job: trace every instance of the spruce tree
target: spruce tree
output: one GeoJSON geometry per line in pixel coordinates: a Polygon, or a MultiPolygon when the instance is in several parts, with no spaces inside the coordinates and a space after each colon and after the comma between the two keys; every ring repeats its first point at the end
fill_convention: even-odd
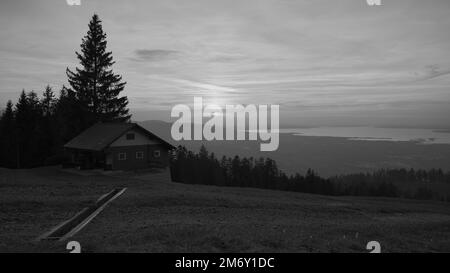
{"type": "Polygon", "coordinates": [[[54,93],[52,89],[49,85],[47,85],[44,92],[43,93],[43,97],[41,100],[41,102],[43,114],[45,117],[49,117],[53,115],[55,110],[56,101],[54,93]]]}
{"type": "Polygon", "coordinates": [[[11,127],[14,121],[14,114],[13,105],[11,101],[12,100],[8,100],[7,105],[6,103],[6,108],[3,113],[0,119],[0,128],[2,129],[1,132],[3,133],[7,132],[4,130],[8,129],[10,129],[13,127],[11,127]]]}
{"type": "Polygon", "coordinates": [[[40,151],[44,132],[41,130],[40,125],[42,118],[42,111],[39,99],[36,93],[32,91],[27,93],[23,90],[16,105],[15,116],[17,132],[17,140],[18,144],[16,152],[16,158],[17,168],[28,167],[33,167],[42,164],[42,157],[45,155],[40,151]]]}
{"type": "Polygon", "coordinates": [[[60,146],[64,145],[68,141],[77,135],[88,126],[92,120],[88,120],[87,116],[76,97],[76,93],[73,91],[63,86],[60,92],[57,105],[55,110],[56,114],[55,114],[58,126],[58,130],[59,136],[60,146]]]}
{"type": "Polygon", "coordinates": [[[40,101],[42,114],[42,119],[39,123],[40,132],[42,137],[42,142],[40,150],[41,154],[47,158],[51,157],[58,153],[58,144],[59,146],[58,137],[58,132],[60,128],[57,124],[56,113],[56,106],[58,102],[52,89],[48,84],[43,92],[43,96],[40,101]]]}
{"type": "Polygon", "coordinates": [[[5,167],[16,167],[15,160],[16,143],[15,126],[15,118],[14,114],[13,105],[10,99],[7,103],[5,111],[4,111],[0,120],[0,166],[5,167]]]}
{"type": "Polygon", "coordinates": [[[111,68],[114,63],[111,52],[106,51],[107,42],[106,39],[107,35],[103,31],[101,21],[95,13],[89,24],[89,29],[86,36],[82,40],[81,49],[81,53],[75,52],[81,64],[81,68],[77,68],[74,72],[67,68],[66,73],[68,77],[68,81],[71,87],[71,91],[75,92],[76,97],[82,108],[88,124],[84,124],[87,127],[96,122],[102,122],[115,121],[124,122],[129,120],[131,116],[127,107],[128,101],[127,96],[119,96],[124,89],[126,82],[123,82],[121,76],[114,73],[111,68]]]}

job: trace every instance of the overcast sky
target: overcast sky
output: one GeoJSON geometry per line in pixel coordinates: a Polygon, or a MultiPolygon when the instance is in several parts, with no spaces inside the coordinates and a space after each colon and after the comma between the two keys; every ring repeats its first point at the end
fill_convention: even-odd
{"type": "Polygon", "coordinates": [[[179,103],[191,104],[194,96],[202,96],[209,102],[221,104],[280,104],[284,126],[356,125],[446,127],[450,122],[450,0],[383,0],[382,7],[369,7],[364,0],[237,0],[122,1],[108,0],[81,0],[81,6],[68,6],[65,0],[1,0],[0,6],[0,102],[3,106],[9,98],[15,101],[22,89],[40,92],[48,83],[57,90],[66,82],[65,67],[73,68],[78,65],[74,54],[87,30],[87,25],[94,12],[99,14],[108,37],[108,49],[112,51],[116,62],[115,69],[128,83],[125,93],[129,98],[131,108],[137,120],[168,118],[172,106],[179,103]]]}

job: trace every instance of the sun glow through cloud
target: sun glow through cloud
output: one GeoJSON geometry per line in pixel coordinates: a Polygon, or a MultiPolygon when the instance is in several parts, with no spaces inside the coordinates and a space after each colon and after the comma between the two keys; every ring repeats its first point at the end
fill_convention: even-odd
{"type": "Polygon", "coordinates": [[[40,90],[49,83],[57,89],[66,83],[65,67],[74,67],[78,64],[74,53],[87,29],[87,24],[94,11],[99,13],[108,36],[108,46],[116,61],[114,69],[127,81],[126,94],[129,98],[132,111],[147,112],[148,118],[153,117],[152,111],[161,111],[160,118],[164,119],[171,107],[179,103],[189,104],[194,96],[202,96],[207,101],[222,106],[226,104],[281,104],[282,123],[297,124],[301,121],[308,124],[323,125],[323,123],[365,125],[369,124],[398,126],[418,124],[440,127],[447,126],[445,116],[450,116],[450,61],[449,57],[450,39],[446,34],[450,26],[450,1],[437,0],[431,5],[424,1],[414,0],[385,1],[382,7],[370,7],[363,1],[272,1],[268,0],[248,1],[135,1],[131,3],[123,1],[86,1],[74,10],[64,2],[7,0],[0,4],[0,22],[10,27],[0,29],[0,61],[4,64],[0,69],[0,100],[16,99],[22,88],[40,90]],[[26,17],[38,23],[30,25],[21,19],[26,17]],[[35,13],[37,7],[43,12],[35,13]]]}

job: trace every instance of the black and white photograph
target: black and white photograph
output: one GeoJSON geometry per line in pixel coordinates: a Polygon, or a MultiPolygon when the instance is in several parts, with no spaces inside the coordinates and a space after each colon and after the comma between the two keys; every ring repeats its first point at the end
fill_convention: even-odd
{"type": "Polygon", "coordinates": [[[204,272],[221,269],[270,270],[282,264],[275,254],[331,253],[449,253],[450,247],[450,0],[153,0],[0,0],[0,253],[104,253],[126,253],[171,254],[167,267],[185,272],[204,272]]]}

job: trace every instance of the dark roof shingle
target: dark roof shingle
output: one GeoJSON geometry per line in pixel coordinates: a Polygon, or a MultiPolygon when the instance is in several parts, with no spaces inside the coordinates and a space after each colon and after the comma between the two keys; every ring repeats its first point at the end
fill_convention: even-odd
{"type": "Polygon", "coordinates": [[[104,149],[108,146],[127,131],[136,126],[136,124],[132,123],[97,123],[92,126],[81,133],[63,146],[67,148],[71,148],[87,150],[100,151],[104,149]]]}

